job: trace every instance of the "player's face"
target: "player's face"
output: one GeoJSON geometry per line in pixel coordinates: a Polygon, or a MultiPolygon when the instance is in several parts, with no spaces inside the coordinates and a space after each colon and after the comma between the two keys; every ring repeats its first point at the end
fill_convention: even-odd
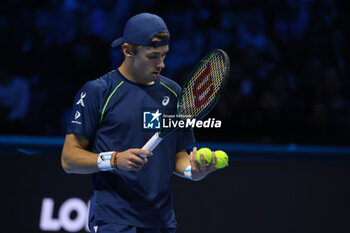
{"type": "Polygon", "coordinates": [[[133,75],[140,83],[145,84],[152,84],[156,79],[159,75],[163,68],[165,67],[164,60],[169,49],[169,45],[164,45],[159,47],[152,47],[144,46],[139,48],[136,53],[133,57],[133,75]]]}

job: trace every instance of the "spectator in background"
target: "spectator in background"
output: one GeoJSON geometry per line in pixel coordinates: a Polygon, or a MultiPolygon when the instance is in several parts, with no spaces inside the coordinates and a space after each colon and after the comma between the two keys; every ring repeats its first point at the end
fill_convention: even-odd
{"type": "Polygon", "coordinates": [[[0,104],[1,120],[1,124],[5,124],[1,128],[2,132],[7,129],[11,132],[14,132],[18,129],[20,132],[20,128],[24,122],[27,115],[30,99],[30,85],[28,81],[24,78],[19,76],[12,76],[5,67],[0,67],[0,104]]]}
{"type": "MultiPolygon", "coordinates": [[[[349,36],[348,17],[344,1],[325,0],[321,1],[310,0],[258,1],[235,1],[223,0],[213,1],[197,0],[170,2],[155,0],[133,0],[129,1],[117,0],[96,1],[66,0],[50,0],[46,1],[6,1],[2,3],[0,17],[0,45],[3,58],[10,61],[8,70],[23,77],[30,77],[37,74],[40,78],[36,86],[48,98],[43,98],[46,122],[35,134],[58,135],[65,131],[58,126],[63,114],[71,108],[70,97],[63,93],[67,87],[73,89],[68,93],[73,93],[85,80],[101,75],[103,71],[120,63],[122,58],[117,50],[110,50],[104,45],[123,29],[120,23],[139,11],[160,12],[172,28],[171,50],[164,73],[181,83],[201,56],[212,48],[221,48],[228,52],[232,63],[231,82],[228,88],[230,92],[216,108],[219,116],[228,119],[235,116],[237,124],[233,128],[241,127],[242,132],[256,129],[265,118],[255,117],[253,112],[264,104],[280,103],[274,108],[283,109],[275,120],[281,127],[281,134],[289,135],[286,129],[320,128],[330,140],[334,140],[331,132],[335,129],[348,134],[350,123],[344,123],[350,114],[349,106],[350,92],[344,90],[350,86],[347,67],[349,63],[347,39],[349,36]],[[94,66],[89,65],[94,57],[105,58],[94,61],[94,66]],[[55,96],[64,96],[66,100],[58,100],[55,96]],[[334,67],[332,72],[325,68],[329,66],[334,67]],[[283,76],[278,76],[278,72],[282,72],[283,76]]],[[[32,100],[35,104],[35,89],[32,85],[32,100]]],[[[30,115],[36,111],[30,108],[30,115]]],[[[258,134],[266,134],[264,130],[258,134]]],[[[2,85],[8,81],[2,80],[2,85]]]]}

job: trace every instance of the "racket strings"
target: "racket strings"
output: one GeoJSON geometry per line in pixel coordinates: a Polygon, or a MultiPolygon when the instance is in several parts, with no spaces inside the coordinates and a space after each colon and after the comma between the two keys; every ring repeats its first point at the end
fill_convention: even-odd
{"type": "Polygon", "coordinates": [[[227,64],[226,59],[224,55],[218,52],[216,52],[200,63],[194,71],[193,70],[192,76],[185,88],[184,87],[182,98],[180,101],[180,113],[184,115],[188,118],[198,118],[206,112],[206,109],[210,107],[215,100],[219,92],[224,81],[227,70],[227,64]]]}

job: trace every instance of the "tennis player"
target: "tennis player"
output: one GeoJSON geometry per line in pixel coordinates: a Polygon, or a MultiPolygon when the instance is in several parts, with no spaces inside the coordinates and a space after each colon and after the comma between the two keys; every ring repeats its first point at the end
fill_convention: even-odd
{"type": "Polygon", "coordinates": [[[92,232],[163,233],[175,232],[177,225],[173,208],[171,193],[172,172],[180,176],[197,181],[202,179],[211,172],[215,170],[216,158],[214,155],[212,166],[205,166],[203,156],[201,165],[196,162],[196,148],[188,155],[184,149],[195,142],[192,130],[177,130],[168,135],[152,152],[141,148],[156,131],[144,129],[143,119],[145,113],[151,114],[152,120],[156,122],[161,113],[171,113],[176,104],[177,96],[181,89],[177,83],[159,74],[165,66],[164,60],[169,49],[169,32],[165,23],[159,16],[148,13],[143,13],[130,18],[125,26],[123,36],[112,43],[112,47],[120,47],[124,58],[119,68],[95,80],[87,82],[76,95],[64,145],[62,153],[62,167],[68,173],[92,174],[93,186],[93,194],[90,205],[89,225],[92,232]],[[146,154],[146,158],[141,158],[139,154],[146,154]]]}

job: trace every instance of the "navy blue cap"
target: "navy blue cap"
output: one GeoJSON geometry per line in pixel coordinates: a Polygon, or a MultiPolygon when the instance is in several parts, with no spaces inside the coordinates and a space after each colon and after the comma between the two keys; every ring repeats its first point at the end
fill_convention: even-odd
{"type": "Polygon", "coordinates": [[[111,45],[113,47],[118,47],[121,43],[126,42],[136,45],[148,46],[152,46],[156,47],[164,45],[169,44],[169,40],[160,41],[156,42],[152,42],[152,38],[158,33],[163,32],[169,33],[166,25],[162,18],[154,14],[146,13],[141,13],[130,18],[126,24],[123,32],[123,36],[113,41],[111,45]]]}

